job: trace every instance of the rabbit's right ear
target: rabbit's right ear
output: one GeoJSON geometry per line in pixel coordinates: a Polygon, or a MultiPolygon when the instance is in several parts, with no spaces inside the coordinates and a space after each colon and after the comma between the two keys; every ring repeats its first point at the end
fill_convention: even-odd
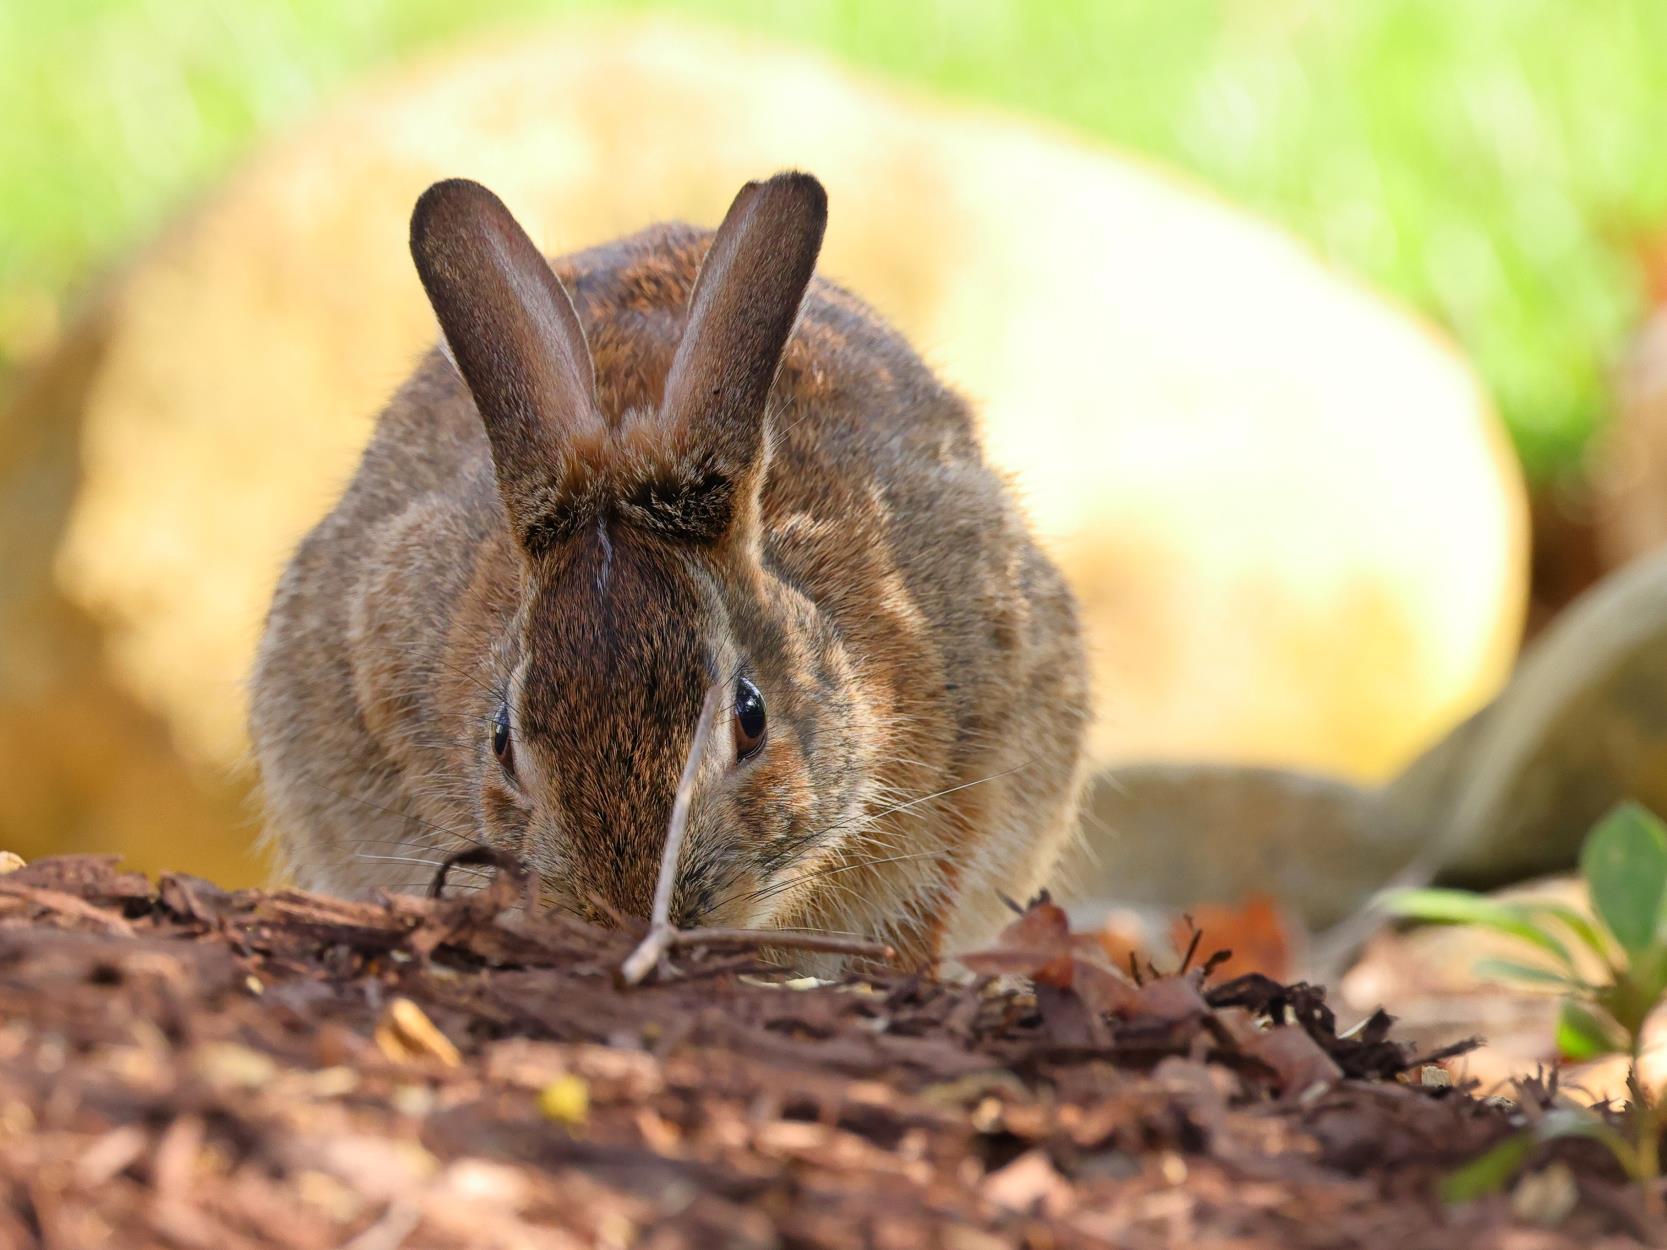
{"type": "Polygon", "coordinates": [[[441,327],[452,358],[475,400],[489,439],[500,490],[517,540],[529,551],[539,548],[576,470],[574,445],[606,439],[606,426],[596,408],[593,363],[571,299],[546,260],[499,199],[481,184],[454,178],[432,185],[418,200],[412,216],[410,245],[416,268],[441,327]]]}
{"type": "Polygon", "coordinates": [[[720,484],[731,516],[749,491],[756,491],[766,451],[766,402],[814,270],[827,220],[827,196],[821,184],[809,174],[789,172],[741,188],[714,237],[691,291],[686,327],[668,372],[662,404],[662,418],[687,455],[698,456],[720,484]]]}

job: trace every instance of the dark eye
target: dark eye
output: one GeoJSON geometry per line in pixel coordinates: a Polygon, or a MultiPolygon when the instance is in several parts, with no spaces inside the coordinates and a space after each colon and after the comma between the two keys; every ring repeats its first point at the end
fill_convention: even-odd
{"type": "Polygon", "coordinates": [[[737,680],[734,716],[734,735],[738,760],[753,756],[762,747],[766,730],[766,718],[764,701],[757,687],[749,679],[741,678],[737,680]]]}
{"type": "Polygon", "coordinates": [[[494,753],[502,765],[507,769],[513,770],[513,763],[511,747],[509,712],[506,703],[501,703],[491,723],[491,740],[494,753]]]}

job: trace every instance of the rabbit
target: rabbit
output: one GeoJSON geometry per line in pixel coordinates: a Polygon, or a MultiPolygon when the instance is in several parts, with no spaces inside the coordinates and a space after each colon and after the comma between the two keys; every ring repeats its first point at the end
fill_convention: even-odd
{"type": "MultiPolygon", "coordinates": [[[[1031,533],[1008,483],[984,461],[970,408],[937,380],[901,337],[851,294],[813,274],[826,223],[827,195],[814,177],[791,171],[742,188],[715,234],[672,223],[549,262],[490,190],[464,179],[437,182],[415,203],[409,246],[443,337],[389,403],[341,501],[301,542],[277,585],[252,676],[251,733],[276,860],[299,886],[342,893],[423,888],[447,854],[480,843],[508,852],[531,870],[537,904],[606,925],[649,914],[673,800],[710,685],[723,683],[723,706],[699,752],[670,916],[675,925],[818,929],[890,942],[904,966],[922,966],[983,940],[1040,882],[1074,830],[1090,702],[1074,597],[1031,533]]],[[[835,955],[801,961],[837,970],[835,955]]]]}

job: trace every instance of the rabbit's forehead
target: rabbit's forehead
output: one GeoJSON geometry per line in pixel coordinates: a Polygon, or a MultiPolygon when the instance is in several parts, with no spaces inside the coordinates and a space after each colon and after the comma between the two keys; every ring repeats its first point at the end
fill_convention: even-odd
{"type": "Polygon", "coordinates": [[[710,677],[710,596],[695,571],[671,554],[629,538],[615,538],[608,549],[593,543],[552,556],[525,615],[519,746],[535,759],[541,820],[561,845],[563,857],[621,909],[646,914],[677,779],[689,751],[710,677]]]}
{"type": "Polygon", "coordinates": [[[601,725],[631,726],[636,735],[649,735],[657,725],[671,731],[693,729],[713,664],[710,641],[716,600],[690,561],[679,553],[626,532],[611,534],[600,526],[596,534],[575,540],[544,560],[525,622],[521,711],[524,734],[562,750],[592,739],[601,725]]]}

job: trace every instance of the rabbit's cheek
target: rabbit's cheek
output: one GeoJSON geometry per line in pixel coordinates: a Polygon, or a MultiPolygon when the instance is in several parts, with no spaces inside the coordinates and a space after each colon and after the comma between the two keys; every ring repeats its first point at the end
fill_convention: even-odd
{"type": "Polygon", "coordinates": [[[738,818],[740,847],[767,874],[799,860],[817,830],[817,785],[813,782],[804,742],[807,730],[801,721],[778,733],[761,759],[738,818]]]}
{"type": "Polygon", "coordinates": [[[484,832],[488,838],[502,849],[512,849],[502,844],[512,841],[517,847],[524,841],[531,814],[522,801],[505,787],[495,782],[489,782],[483,787],[481,798],[484,832]]]}

